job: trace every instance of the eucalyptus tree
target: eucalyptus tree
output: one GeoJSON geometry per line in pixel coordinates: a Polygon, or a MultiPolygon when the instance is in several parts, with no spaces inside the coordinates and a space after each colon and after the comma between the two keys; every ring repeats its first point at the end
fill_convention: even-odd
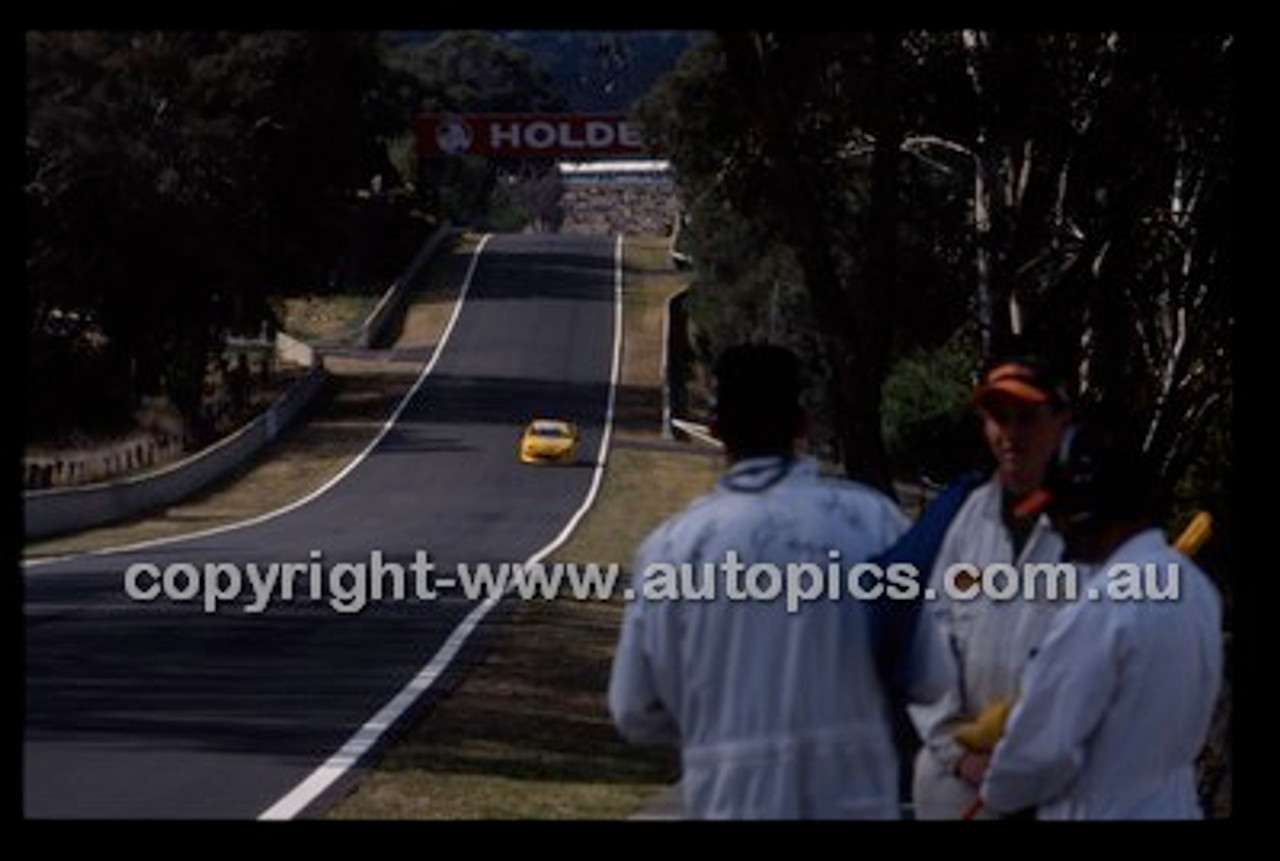
{"type": "MultiPolygon", "coordinates": [[[[121,413],[137,395],[164,390],[191,419],[198,415],[206,362],[229,329],[256,330],[270,315],[266,300],[269,291],[323,282],[344,242],[356,190],[385,166],[384,136],[408,116],[395,117],[375,36],[360,33],[59,31],[27,33],[26,167],[28,328],[37,376],[60,366],[59,356],[86,354],[94,383],[85,389],[108,388],[121,394],[112,408],[121,413]],[[96,340],[73,339],[50,330],[49,317],[93,319],[96,340]]],[[[80,389],[75,374],[64,374],[40,390],[80,389]]],[[[74,405],[76,397],[67,392],[54,399],[74,405]]]]}
{"type": "MultiPolygon", "coordinates": [[[[888,469],[880,439],[882,385],[890,363],[910,345],[937,345],[960,328],[975,332],[974,364],[1020,343],[1055,356],[1075,370],[1087,403],[1124,409],[1147,430],[1147,443],[1167,486],[1176,480],[1230,393],[1228,270],[1230,249],[1231,37],[1216,34],[1036,33],[957,31],[892,33],[726,33],[691,57],[642,105],[642,116],[669,145],[706,279],[734,278],[717,292],[738,309],[721,311],[720,320],[740,318],[757,305],[770,256],[789,254],[808,309],[782,317],[793,341],[817,341],[826,364],[831,422],[848,473],[884,486],[888,469]]],[[[764,304],[775,336],[777,302],[764,304]]],[[[736,335],[753,331],[739,321],[736,335]]]]}

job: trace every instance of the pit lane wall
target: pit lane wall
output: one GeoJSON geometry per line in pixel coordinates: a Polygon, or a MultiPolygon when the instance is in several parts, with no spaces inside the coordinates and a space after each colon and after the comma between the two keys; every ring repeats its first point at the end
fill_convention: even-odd
{"type": "Polygon", "coordinates": [[[260,415],[235,432],[196,454],[154,471],[105,482],[77,487],[26,491],[23,496],[24,529],[27,540],[49,537],[121,520],[169,505],[196,492],[240,467],[278,436],[297,416],[320,390],[327,376],[322,363],[315,363],[305,375],[260,415]]]}

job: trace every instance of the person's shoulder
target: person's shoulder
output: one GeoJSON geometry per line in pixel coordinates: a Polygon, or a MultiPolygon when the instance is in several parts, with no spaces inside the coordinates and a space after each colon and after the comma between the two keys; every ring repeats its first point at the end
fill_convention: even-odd
{"type": "Polygon", "coordinates": [[[818,473],[813,476],[813,488],[822,505],[848,513],[856,511],[861,519],[870,517],[889,522],[896,527],[905,528],[910,522],[897,501],[882,490],[868,483],[831,473],[818,473]]]}
{"type": "Polygon", "coordinates": [[[819,462],[811,458],[807,458],[801,461],[803,468],[796,471],[804,478],[808,478],[810,486],[832,493],[846,495],[853,498],[892,502],[884,492],[870,484],[839,473],[829,466],[824,468],[819,462]]]}
{"type": "Polygon", "coordinates": [[[871,485],[855,481],[848,482],[853,486],[852,495],[861,505],[871,508],[896,521],[900,520],[909,524],[909,519],[903,511],[899,502],[884,491],[871,485]]]}
{"type": "Polygon", "coordinates": [[[638,547],[638,553],[649,555],[669,553],[671,548],[716,522],[721,504],[721,495],[714,490],[696,497],[680,511],[669,516],[649,532],[638,547]]]}
{"type": "Polygon", "coordinates": [[[973,471],[955,477],[939,490],[926,507],[925,512],[946,517],[951,523],[966,524],[965,529],[973,529],[979,520],[1003,526],[1002,507],[1003,490],[996,475],[973,471]]]}
{"type": "Polygon", "coordinates": [[[939,497],[951,494],[964,497],[970,504],[984,503],[998,508],[1004,492],[998,476],[993,472],[984,472],[974,470],[954,477],[939,492],[939,497]]]}
{"type": "Polygon", "coordinates": [[[842,476],[827,473],[815,476],[811,484],[813,492],[835,499],[870,505],[891,505],[894,501],[881,490],[869,484],[842,476]]]}
{"type": "Polygon", "coordinates": [[[1149,603],[1183,605],[1196,602],[1220,603],[1221,599],[1217,586],[1209,575],[1192,559],[1173,546],[1160,528],[1152,526],[1136,534],[1120,546],[1099,568],[1108,592],[1118,594],[1127,599],[1134,594],[1144,600],[1126,600],[1130,604],[1149,603]]]}
{"type": "Polygon", "coordinates": [[[1152,526],[1134,533],[1116,547],[1101,567],[1108,569],[1120,566],[1163,564],[1181,562],[1185,565],[1195,567],[1191,561],[1180,553],[1170,544],[1162,531],[1158,527],[1152,526]]]}

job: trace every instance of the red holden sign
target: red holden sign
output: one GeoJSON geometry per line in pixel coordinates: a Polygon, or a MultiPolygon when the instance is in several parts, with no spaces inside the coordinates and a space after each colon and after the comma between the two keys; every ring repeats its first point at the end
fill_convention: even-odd
{"type": "Polygon", "coordinates": [[[584,156],[638,154],[646,152],[647,148],[637,125],[620,115],[440,114],[424,114],[415,118],[413,126],[418,142],[418,152],[425,156],[455,155],[580,157],[584,156]]]}

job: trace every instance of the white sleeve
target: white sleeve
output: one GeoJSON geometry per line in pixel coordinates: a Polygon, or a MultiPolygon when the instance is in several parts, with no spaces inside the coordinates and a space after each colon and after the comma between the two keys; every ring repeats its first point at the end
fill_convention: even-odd
{"type": "Polygon", "coordinates": [[[908,695],[913,706],[909,707],[927,710],[930,704],[944,699],[957,685],[957,676],[953,658],[943,635],[926,605],[920,608],[911,648],[910,664],[911,670],[911,681],[908,695]]]}
{"type": "Polygon", "coordinates": [[[954,770],[966,750],[953,738],[953,731],[967,718],[962,709],[963,653],[957,653],[958,645],[954,643],[950,627],[950,601],[942,587],[942,573],[956,555],[954,548],[954,520],[935,559],[935,564],[924,586],[933,590],[934,600],[925,600],[921,609],[921,627],[930,630],[938,648],[945,652],[946,665],[949,671],[945,690],[938,696],[920,699],[908,707],[908,712],[924,745],[930,749],[936,759],[948,770],[954,770]]]}
{"type": "Polygon", "coordinates": [[[1075,779],[1085,758],[1085,743],[1102,718],[1119,678],[1119,629],[1108,605],[1066,607],[1056,618],[1038,654],[1026,665],[1022,693],[1011,714],[1003,737],[997,745],[980,792],[986,806],[995,812],[1011,812],[1040,805],[1060,795],[1075,779]]]}
{"type": "Polygon", "coordinates": [[[634,578],[636,597],[626,608],[612,668],[608,692],[608,706],[619,733],[628,741],[644,744],[679,743],[678,727],[660,693],[647,639],[654,633],[647,629],[647,605],[640,595],[644,568],[637,568],[634,578]]]}
{"type": "Polygon", "coordinates": [[[956,685],[954,680],[939,699],[930,702],[909,704],[907,711],[921,738],[922,744],[928,747],[938,761],[949,771],[953,771],[966,750],[953,737],[953,732],[962,721],[956,685]]]}

